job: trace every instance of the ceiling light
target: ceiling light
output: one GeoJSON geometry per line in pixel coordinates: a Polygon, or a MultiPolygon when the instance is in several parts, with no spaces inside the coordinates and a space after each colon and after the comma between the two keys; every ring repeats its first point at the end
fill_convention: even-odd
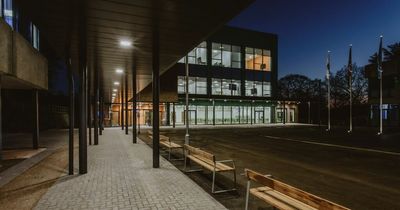
{"type": "Polygon", "coordinates": [[[120,74],[124,73],[123,69],[117,69],[114,71],[118,74],[120,74]]]}
{"type": "Polygon", "coordinates": [[[125,47],[131,47],[132,46],[132,42],[128,40],[121,40],[120,42],[120,46],[125,47]]]}
{"type": "Polygon", "coordinates": [[[117,82],[113,82],[115,83],[113,84],[118,86],[120,83],[116,81],[117,82]]]}
{"type": "Polygon", "coordinates": [[[115,97],[116,95],[117,94],[113,93],[112,96],[115,97]]]}
{"type": "Polygon", "coordinates": [[[113,92],[117,92],[117,89],[113,89],[113,92]]]}

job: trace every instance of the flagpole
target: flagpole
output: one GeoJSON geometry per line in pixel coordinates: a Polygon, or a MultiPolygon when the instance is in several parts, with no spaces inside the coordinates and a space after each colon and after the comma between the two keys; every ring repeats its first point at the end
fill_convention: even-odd
{"type": "Polygon", "coordinates": [[[349,105],[349,128],[348,133],[351,133],[353,129],[352,120],[353,120],[352,117],[352,44],[350,44],[349,59],[348,67],[349,77],[349,98],[350,96],[349,105]]]}
{"type": "Polygon", "coordinates": [[[378,75],[380,82],[380,100],[379,104],[380,114],[380,127],[378,135],[384,134],[383,133],[383,78],[382,59],[382,47],[383,37],[381,34],[380,38],[380,42],[378,54],[378,60],[377,65],[378,71],[378,75]]]}
{"type": "Polygon", "coordinates": [[[330,131],[331,129],[331,121],[330,104],[331,104],[330,100],[331,96],[330,83],[330,51],[328,51],[327,66],[327,75],[326,73],[327,84],[328,96],[327,94],[328,102],[327,106],[328,108],[328,127],[326,131],[330,131]]]}

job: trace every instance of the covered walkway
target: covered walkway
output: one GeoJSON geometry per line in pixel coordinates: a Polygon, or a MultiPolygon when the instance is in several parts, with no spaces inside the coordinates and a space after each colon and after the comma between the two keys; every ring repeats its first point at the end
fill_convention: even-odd
{"type": "Polygon", "coordinates": [[[99,138],[101,144],[88,147],[88,173],[83,175],[78,175],[59,181],[53,185],[37,204],[36,209],[226,209],[200,187],[163,158],[160,161],[160,168],[156,169],[152,168],[152,153],[150,148],[142,142],[138,140],[138,144],[132,144],[131,135],[126,135],[118,128],[110,128],[105,130],[104,134],[99,138]]]}

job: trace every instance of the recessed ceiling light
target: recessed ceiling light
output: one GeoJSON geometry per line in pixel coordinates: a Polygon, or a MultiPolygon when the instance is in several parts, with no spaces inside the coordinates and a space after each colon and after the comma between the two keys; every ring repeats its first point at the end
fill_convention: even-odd
{"type": "Polygon", "coordinates": [[[125,47],[131,47],[132,46],[132,42],[128,40],[121,40],[120,42],[120,46],[125,47]]]}
{"type": "Polygon", "coordinates": [[[117,94],[113,93],[112,96],[115,97],[116,95],[117,94]]]}
{"type": "Polygon", "coordinates": [[[119,85],[120,83],[116,81],[115,83],[114,81],[114,85],[119,85]]]}
{"type": "Polygon", "coordinates": [[[118,68],[119,69],[117,69],[114,71],[118,74],[120,74],[124,73],[123,69],[118,68]]]}
{"type": "Polygon", "coordinates": [[[117,92],[117,89],[113,89],[113,92],[117,92]]]}

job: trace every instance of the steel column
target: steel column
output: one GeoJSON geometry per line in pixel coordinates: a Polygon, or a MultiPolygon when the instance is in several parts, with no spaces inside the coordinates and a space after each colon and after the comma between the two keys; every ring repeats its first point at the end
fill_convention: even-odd
{"type": "Polygon", "coordinates": [[[91,106],[92,102],[91,97],[91,72],[92,68],[89,68],[87,71],[87,96],[86,100],[87,110],[87,119],[88,127],[89,135],[88,133],[89,141],[89,145],[92,145],[92,125],[91,127],[92,121],[92,111],[91,106]]]}
{"type": "Polygon", "coordinates": [[[136,95],[137,89],[136,63],[134,58],[134,60],[132,70],[132,110],[132,132],[133,140],[132,138],[133,143],[137,143],[137,103],[137,93],[136,95]]]}
{"type": "MultiPolygon", "coordinates": [[[[160,86],[159,88],[160,82],[159,74],[160,62],[160,54],[159,31],[159,23],[158,10],[157,8],[154,14],[155,15],[154,19],[152,41],[153,41],[152,46],[152,97],[153,119],[153,168],[159,168],[159,111],[159,96],[160,86]]],[[[154,7],[160,7],[159,2],[153,1],[154,7]]]]}
{"type": "Polygon", "coordinates": [[[172,119],[173,123],[172,125],[174,129],[175,128],[176,120],[175,104],[176,103],[173,103],[172,119]]]}
{"type": "Polygon", "coordinates": [[[0,73],[0,159],[1,161],[3,159],[2,154],[2,148],[3,150],[2,142],[3,144],[2,137],[2,93],[1,95],[2,91],[2,80],[1,82],[2,77],[0,73]]]}
{"type": "Polygon", "coordinates": [[[125,134],[128,135],[129,116],[128,105],[128,99],[129,101],[128,96],[128,74],[126,71],[125,76],[125,134]]]}
{"type": "Polygon", "coordinates": [[[39,133],[39,106],[38,91],[39,90],[35,89],[33,91],[33,129],[33,141],[32,143],[33,149],[38,149],[39,133]]]}
{"type": "Polygon", "coordinates": [[[74,173],[74,125],[75,109],[74,82],[73,72],[70,58],[68,58],[67,62],[69,85],[69,145],[68,149],[69,167],[69,175],[73,175],[74,173]]]}
{"type": "Polygon", "coordinates": [[[124,81],[122,78],[120,83],[121,85],[121,99],[120,103],[121,111],[121,130],[124,130],[125,125],[124,122],[125,122],[124,119],[125,121],[124,116],[124,100],[125,102],[124,97],[124,81]]]}
{"type": "Polygon", "coordinates": [[[103,123],[104,117],[103,119],[104,114],[103,99],[104,98],[99,96],[99,135],[102,135],[103,133],[103,123]]]}
{"type": "Polygon", "coordinates": [[[87,5],[85,0],[83,0],[81,5],[78,6],[79,12],[79,29],[78,27],[79,35],[79,62],[80,84],[80,117],[79,122],[80,120],[79,133],[79,174],[87,174],[87,112],[86,99],[87,91],[86,87],[87,67],[87,47],[86,14],[87,5]]]}
{"type": "MultiPolygon", "coordinates": [[[[94,70],[94,101],[93,105],[94,105],[93,109],[94,125],[94,145],[98,145],[99,133],[99,70],[97,66],[97,65],[94,66],[96,67],[94,70]]],[[[96,61],[97,63],[97,58],[96,61]]]]}

